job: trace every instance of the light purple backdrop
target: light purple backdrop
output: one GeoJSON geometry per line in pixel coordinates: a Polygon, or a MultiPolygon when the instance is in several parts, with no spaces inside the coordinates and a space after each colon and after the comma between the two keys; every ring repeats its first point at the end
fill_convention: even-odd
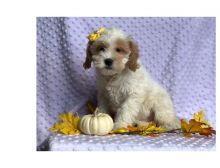
{"type": "Polygon", "coordinates": [[[215,27],[215,18],[146,18],[142,17],[136,18],[92,18],[37,18],[37,141],[39,145],[46,140],[49,134],[47,129],[52,126],[57,119],[58,114],[69,111],[85,113],[85,102],[89,99],[95,100],[95,79],[93,69],[85,71],[82,66],[85,58],[85,51],[88,34],[101,27],[117,27],[121,28],[134,37],[139,45],[142,62],[151,74],[171,95],[178,117],[183,118],[190,118],[193,113],[201,109],[205,110],[206,118],[215,126],[215,27]]]}

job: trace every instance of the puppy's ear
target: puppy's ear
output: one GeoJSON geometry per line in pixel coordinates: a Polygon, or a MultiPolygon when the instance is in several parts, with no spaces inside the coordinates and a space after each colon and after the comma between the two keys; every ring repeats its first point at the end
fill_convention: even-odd
{"type": "Polygon", "coordinates": [[[90,50],[90,48],[92,44],[92,42],[88,42],[86,52],[86,59],[83,65],[83,66],[85,69],[89,69],[91,66],[92,58],[92,54],[90,50]]]}
{"type": "Polygon", "coordinates": [[[129,45],[131,53],[130,53],[128,62],[127,63],[128,68],[133,71],[137,71],[135,70],[139,68],[138,62],[137,64],[137,61],[139,57],[139,50],[137,44],[132,41],[129,41],[129,45]]]}

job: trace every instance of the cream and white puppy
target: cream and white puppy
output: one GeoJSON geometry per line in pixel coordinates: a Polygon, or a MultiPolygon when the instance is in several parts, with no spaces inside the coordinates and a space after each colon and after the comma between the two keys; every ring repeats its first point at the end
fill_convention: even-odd
{"type": "Polygon", "coordinates": [[[87,53],[86,60],[84,64],[84,68],[87,69],[91,67],[92,61],[96,69],[98,94],[98,106],[101,111],[110,114],[114,119],[114,128],[126,127],[128,125],[138,124],[141,125],[147,125],[148,122],[153,120],[160,126],[166,127],[168,129],[173,129],[180,128],[180,123],[175,114],[171,99],[167,92],[154,81],[152,79],[140,62],[139,57],[138,47],[135,43],[134,40],[123,31],[116,28],[107,29],[99,35],[100,37],[94,41],[89,41],[87,48],[87,53]]]}

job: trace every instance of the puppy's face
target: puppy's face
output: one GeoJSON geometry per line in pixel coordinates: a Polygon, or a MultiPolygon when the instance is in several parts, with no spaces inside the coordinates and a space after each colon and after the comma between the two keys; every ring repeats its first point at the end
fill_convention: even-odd
{"type": "Polygon", "coordinates": [[[119,73],[124,69],[127,62],[128,62],[129,56],[131,52],[130,49],[129,44],[127,41],[120,39],[116,39],[116,40],[112,42],[100,41],[96,41],[90,46],[90,50],[92,55],[92,58],[95,68],[99,71],[104,75],[113,75],[117,73],[119,73]]]}
{"type": "Polygon", "coordinates": [[[126,68],[128,68],[134,71],[138,68],[137,62],[138,54],[138,50],[136,45],[130,40],[116,34],[113,35],[109,33],[109,34],[104,35],[99,39],[93,42],[89,42],[87,48],[87,55],[86,60],[84,64],[84,68],[86,69],[91,67],[91,63],[92,61],[94,65],[97,70],[98,71],[103,75],[109,76],[120,73],[126,68]]]}

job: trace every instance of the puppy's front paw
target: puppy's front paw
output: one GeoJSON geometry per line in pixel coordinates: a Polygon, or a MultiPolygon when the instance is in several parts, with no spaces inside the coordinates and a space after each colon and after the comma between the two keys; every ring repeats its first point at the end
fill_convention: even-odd
{"type": "Polygon", "coordinates": [[[115,130],[119,128],[124,128],[122,127],[126,128],[128,128],[126,127],[130,124],[123,122],[116,122],[115,121],[113,130],[115,130]]]}
{"type": "Polygon", "coordinates": [[[151,122],[140,121],[136,121],[137,126],[140,127],[147,127],[150,123],[151,122]]]}
{"type": "Polygon", "coordinates": [[[172,122],[164,124],[165,125],[161,125],[163,126],[168,130],[180,129],[181,127],[180,120],[178,119],[173,120],[172,122]]]}

